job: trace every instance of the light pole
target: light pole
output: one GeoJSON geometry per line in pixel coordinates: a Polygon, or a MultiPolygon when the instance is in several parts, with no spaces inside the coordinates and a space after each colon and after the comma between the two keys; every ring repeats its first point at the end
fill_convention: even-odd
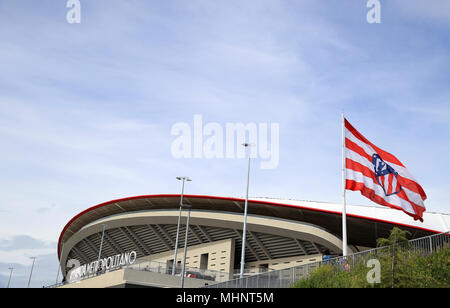
{"type": "Polygon", "coordinates": [[[62,248],[61,246],[60,260],[58,269],[56,279],[55,285],[59,284],[58,283],[60,270],[61,269],[61,265],[64,249],[64,242],[61,243],[62,248]]]}
{"type": "Polygon", "coordinates": [[[101,257],[102,249],[103,245],[104,237],[105,232],[106,224],[103,224],[103,228],[101,240],[100,245],[98,257],[98,261],[100,261],[101,257]]]}
{"type": "Polygon", "coordinates": [[[186,262],[187,249],[188,249],[187,245],[188,241],[188,235],[189,229],[190,215],[192,206],[191,205],[187,205],[185,206],[188,210],[188,214],[186,224],[185,245],[184,243],[184,258],[182,271],[181,276],[181,288],[184,288],[185,268],[186,262]]]}
{"type": "Polygon", "coordinates": [[[33,261],[30,274],[27,288],[31,287],[30,286],[32,275],[33,271],[36,258],[37,257],[31,257],[29,258],[33,260],[33,261]]]}
{"type": "Polygon", "coordinates": [[[244,218],[244,222],[243,229],[242,242],[241,263],[240,274],[240,278],[243,278],[244,273],[245,261],[245,252],[246,242],[247,220],[248,204],[249,182],[250,175],[251,157],[251,147],[255,144],[249,143],[245,143],[241,145],[245,146],[243,147],[249,148],[248,155],[248,171],[247,176],[246,197],[245,201],[244,218]]]}
{"type": "Polygon", "coordinates": [[[103,228],[101,240],[100,245],[98,257],[98,266],[100,266],[100,262],[102,250],[104,238],[105,231],[106,225],[107,224],[103,224],[103,228]]]}
{"type": "Polygon", "coordinates": [[[181,195],[179,212],[177,229],[176,238],[175,248],[174,257],[174,263],[172,269],[172,275],[176,275],[177,261],[177,254],[179,238],[180,227],[181,221],[181,217],[183,206],[184,188],[186,180],[188,182],[192,181],[189,177],[183,176],[185,177],[176,177],[177,180],[181,180],[182,182],[182,191],[181,195]]]}
{"type": "Polygon", "coordinates": [[[10,271],[10,274],[8,283],[7,288],[10,288],[10,284],[12,275],[14,268],[12,267],[7,269],[11,270],[10,271]]]}

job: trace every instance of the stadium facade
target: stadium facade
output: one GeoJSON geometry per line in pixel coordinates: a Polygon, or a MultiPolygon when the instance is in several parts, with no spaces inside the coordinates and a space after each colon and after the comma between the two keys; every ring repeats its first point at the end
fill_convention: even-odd
{"type": "MultiPolygon", "coordinates": [[[[139,196],[109,201],[90,208],[72,218],[64,228],[59,238],[58,255],[66,287],[179,287],[179,270],[174,277],[170,274],[175,263],[179,269],[183,259],[186,211],[183,212],[177,261],[173,261],[179,211],[180,195],[166,195],[139,196]],[[76,283],[69,283],[75,270],[66,265],[74,265],[74,259],[84,269],[76,283]],[[100,273],[97,269],[98,259],[106,265],[100,273]]],[[[259,198],[252,198],[248,204],[247,236],[245,260],[245,274],[249,275],[320,261],[324,255],[340,255],[342,251],[342,216],[340,204],[305,201],[259,198]]],[[[188,235],[188,245],[186,263],[186,287],[198,287],[234,278],[240,266],[242,241],[244,199],[212,196],[185,195],[183,203],[192,207],[188,235]]],[[[388,236],[391,229],[397,226],[410,232],[412,239],[449,231],[450,215],[435,213],[424,213],[424,223],[416,222],[402,212],[388,208],[347,205],[348,252],[352,253],[375,247],[377,238],[388,236]]]]}

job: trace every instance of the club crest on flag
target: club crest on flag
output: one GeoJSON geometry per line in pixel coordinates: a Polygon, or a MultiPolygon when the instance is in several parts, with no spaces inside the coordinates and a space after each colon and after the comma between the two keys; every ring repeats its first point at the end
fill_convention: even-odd
{"type": "Polygon", "coordinates": [[[378,183],[383,189],[386,196],[394,195],[399,193],[402,189],[401,185],[398,182],[398,173],[377,154],[372,154],[372,162],[374,166],[375,176],[378,183]]]}

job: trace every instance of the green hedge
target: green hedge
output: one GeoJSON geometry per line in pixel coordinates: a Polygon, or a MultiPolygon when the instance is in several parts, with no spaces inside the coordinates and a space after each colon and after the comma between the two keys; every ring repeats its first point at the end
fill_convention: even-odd
{"type": "Polygon", "coordinates": [[[415,253],[408,249],[398,249],[388,248],[380,253],[369,258],[376,258],[381,263],[381,283],[377,284],[371,284],[367,282],[367,274],[370,270],[364,262],[353,264],[349,271],[344,270],[342,265],[323,265],[311,273],[308,277],[297,282],[291,287],[298,288],[402,288],[446,288],[450,287],[450,248],[446,247],[430,255],[423,255],[415,253]]]}

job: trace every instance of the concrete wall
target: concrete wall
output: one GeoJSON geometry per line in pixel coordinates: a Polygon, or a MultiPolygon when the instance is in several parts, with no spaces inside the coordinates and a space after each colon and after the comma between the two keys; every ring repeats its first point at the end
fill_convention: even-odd
{"type": "Polygon", "coordinates": [[[124,283],[123,275],[125,270],[118,270],[111,272],[78,282],[62,286],[61,288],[104,288],[113,287],[124,283]]]}
{"type": "Polygon", "coordinates": [[[252,273],[261,273],[262,271],[261,265],[268,265],[269,270],[279,270],[316,262],[321,261],[323,256],[318,254],[317,255],[313,255],[293,257],[286,258],[274,259],[262,261],[248,262],[245,267],[247,269],[252,273]]]}
{"type": "MultiPolygon", "coordinates": [[[[193,268],[201,268],[201,256],[204,254],[208,254],[208,260],[206,269],[209,270],[228,273],[233,273],[234,268],[235,243],[234,239],[227,239],[225,240],[188,247],[186,262],[186,266],[193,268]]],[[[170,260],[173,260],[174,254],[174,250],[166,252],[152,255],[139,259],[143,261],[154,261],[162,263],[166,263],[170,260]]],[[[184,248],[178,248],[177,261],[182,264],[184,253],[184,248]]]]}
{"type": "MultiPolygon", "coordinates": [[[[99,276],[84,280],[80,282],[66,285],[59,288],[104,288],[121,286],[128,283],[129,284],[160,288],[179,288],[181,285],[181,279],[179,276],[175,276],[144,271],[140,271],[129,269],[123,269],[103,274],[99,276]]],[[[184,283],[186,288],[197,288],[213,283],[210,281],[198,279],[186,278],[184,283]]]]}
{"type": "MultiPolygon", "coordinates": [[[[224,240],[190,247],[189,246],[186,261],[186,266],[192,268],[200,268],[200,259],[202,254],[208,254],[208,263],[207,270],[229,273],[233,273],[239,269],[234,269],[235,244],[233,239],[224,240]]],[[[262,266],[267,265],[270,270],[279,270],[305,264],[317,262],[322,260],[322,254],[318,254],[316,255],[300,256],[285,258],[247,262],[245,265],[246,273],[260,273],[263,271],[262,266]]],[[[174,251],[171,251],[149,256],[139,259],[139,261],[154,261],[166,264],[169,260],[173,260],[174,255],[174,251]]],[[[177,255],[178,262],[182,264],[184,249],[180,248],[177,255]]]]}

